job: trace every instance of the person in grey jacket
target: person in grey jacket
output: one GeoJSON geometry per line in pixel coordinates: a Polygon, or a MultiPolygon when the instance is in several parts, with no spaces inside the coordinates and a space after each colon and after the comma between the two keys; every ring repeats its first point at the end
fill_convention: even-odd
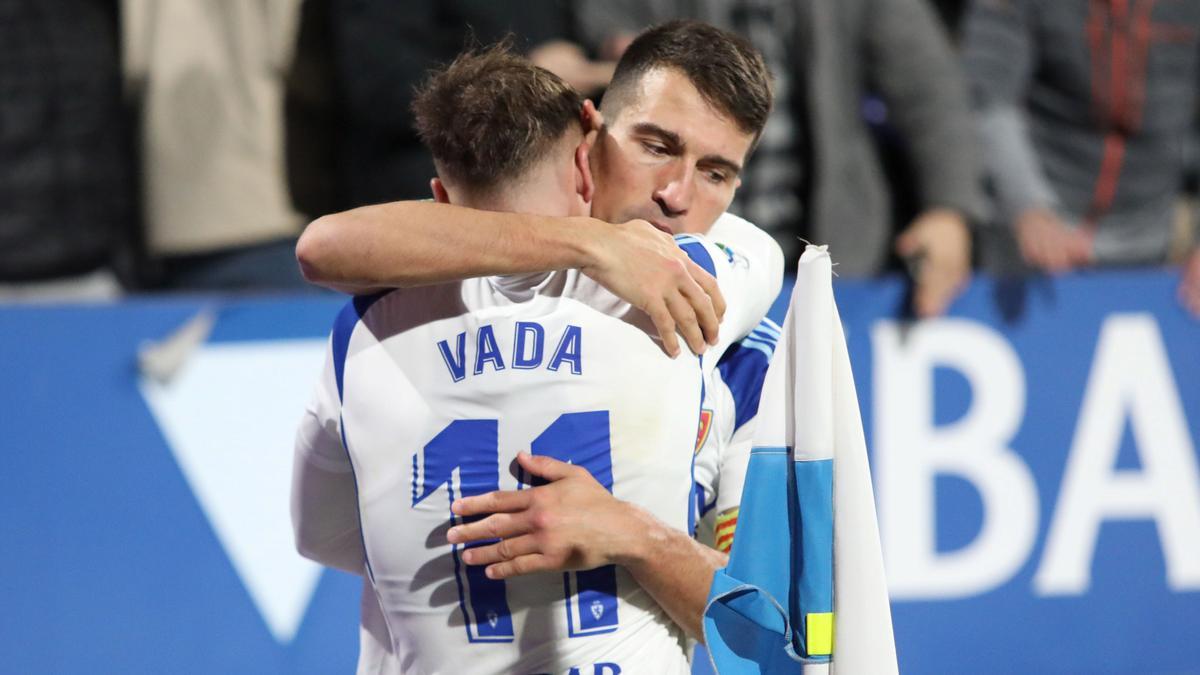
{"type": "Polygon", "coordinates": [[[1200,315],[1200,249],[1194,241],[1173,242],[1177,209],[1184,182],[1186,146],[1194,131],[1200,70],[1200,4],[1134,0],[978,0],[968,12],[964,35],[964,57],[978,113],[994,190],[999,230],[987,257],[1003,270],[1020,263],[1053,273],[1091,265],[1153,264],[1167,261],[1172,244],[1181,242],[1188,252],[1179,298],[1200,315]],[[1020,256],[1005,253],[1003,243],[1014,239],[1020,256]]]}
{"type": "Polygon", "coordinates": [[[799,235],[831,246],[841,276],[867,276],[883,271],[892,252],[917,261],[914,308],[920,316],[941,314],[965,284],[970,274],[970,225],[985,218],[981,173],[963,75],[944,29],[924,0],[581,0],[578,12],[585,37],[606,57],[616,56],[626,35],[665,18],[688,16],[743,33],[762,50],[776,77],[776,110],[745,173],[735,210],[774,234],[791,257],[800,251],[799,235]],[[893,240],[892,201],[881,160],[862,110],[867,93],[877,93],[886,101],[890,124],[900,133],[911,161],[919,213],[893,240]]]}

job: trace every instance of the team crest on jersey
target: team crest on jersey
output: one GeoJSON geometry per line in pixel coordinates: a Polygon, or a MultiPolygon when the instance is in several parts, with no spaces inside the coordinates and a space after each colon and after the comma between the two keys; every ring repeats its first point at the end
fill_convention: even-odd
{"type": "Polygon", "coordinates": [[[602,603],[598,600],[593,600],[590,606],[590,610],[595,620],[599,620],[604,612],[604,607],[602,603]]]}
{"type": "Polygon", "coordinates": [[[702,409],[700,415],[697,438],[694,453],[698,453],[706,441],[711,430],[711,426],[713,415],[713,411],[708,409],[702,409]]]}

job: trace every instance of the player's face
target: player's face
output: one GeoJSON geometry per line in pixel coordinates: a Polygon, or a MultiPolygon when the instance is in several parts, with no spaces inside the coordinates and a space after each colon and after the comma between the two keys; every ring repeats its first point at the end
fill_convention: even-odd
{"type": "Polygon", "coordinates": [[[652,222],[661,229],[674,233],[705,233],[729,205],[740,182],[738,176],[754,136],[741,131],[733,120],[711,108],[684,73],[666,68],[647,71],[628,102],[607,122],[592,151],[596,188],[593,216],[612,222],[624,222],[638,218],[652,222]]]}

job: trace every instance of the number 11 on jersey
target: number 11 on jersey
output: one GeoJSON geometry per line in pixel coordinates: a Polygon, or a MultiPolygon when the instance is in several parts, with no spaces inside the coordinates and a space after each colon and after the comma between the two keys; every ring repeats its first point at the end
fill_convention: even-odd
{"type": "MultiPolygon", "coordinates": [[[[413,456],[413,485],[412,506],[416,506],[444,484],[447,488],[450,503],[456,498],[454,472],[458,472],[458,490],[462,496],[475,496],[499,489],[498,420],[454,420],[423,448],[418,468],[418,456],[413,456]]],[[[562,414],[532,442],[530,447],[533,454],[549,456],[584,467],[608,490],[612,492],[612,469],[608,411],[562,414]]],[[[459,546],[451,546],[460,605],[469,640],[473,642],[510,642],[514,635],[504,581],[486,578],[483,566],[468,566],[461,562],[459,546]]],[[[615,567],[610,565],[591,570],[563,573],[569,636],[577,637],[614,631],[618,624],[615,567]]],[[[496,540],[471,543],[467,547],[490,545],[496,540]]],[[[546,482],[535,477],[532,482],[535,487],[546,482]]],[[[471,517],[463,522],[474,522],[481,517],[471,517]]]]}
{"type": "MultiPolygon", "coordinates": [[[[458,488],[462,497],[476,496],[498,489],[499,469],[496,458],[498,450],[498,420],[455,420],[448,425],[424,447],[422,481],[417,478],[417,456],[413,457],[413,507],[417,505],[444,484],[447,488],[450,503],[456,498],[454,472],[458,471],[458,488]]],[[[504,581],[488,579],[483,566],[469,566],[461,561],[459,547],[454,545],[452,551],[459,601],[469,640],[473,642],[509,642],[513,640],[514,634],[504,581]]],[[[465,548],[486,545],[491,541],[469,543],[465,548]]],[[[477,516],[465,518],[463,522],[472,522],[482,519],[477,516]]]]}
{"type": "MultiPolygon", "coordinates": [[[[607,410],[560,415],[531,445],[532,454],[543,455],[581,466],[588,470],[597,481],[611,493],[613,488],[609,417],[607,410]]],[[[567,602],[568,631],[571,637],[610,632],[617,629],[616,571],[614,566],[610,565],[590,570],[564,573],[564,591],[567,602]]],[[[535,477],[533,485],[545,484],[544,480],[535,477]]]]}

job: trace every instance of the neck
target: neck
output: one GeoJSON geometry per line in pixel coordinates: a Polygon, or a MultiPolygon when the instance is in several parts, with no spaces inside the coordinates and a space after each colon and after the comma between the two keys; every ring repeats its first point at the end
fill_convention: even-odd
{"type": "Polygon", "coordinates": [[[485,192],[475,193],[464,191],[451,196],[451,201],[461,205],[482,210],[523,213],[552,216],[564,216],[568,214],[562,186],[546,162],[525,172],[521,177],[504,182],[485,192]]]}

